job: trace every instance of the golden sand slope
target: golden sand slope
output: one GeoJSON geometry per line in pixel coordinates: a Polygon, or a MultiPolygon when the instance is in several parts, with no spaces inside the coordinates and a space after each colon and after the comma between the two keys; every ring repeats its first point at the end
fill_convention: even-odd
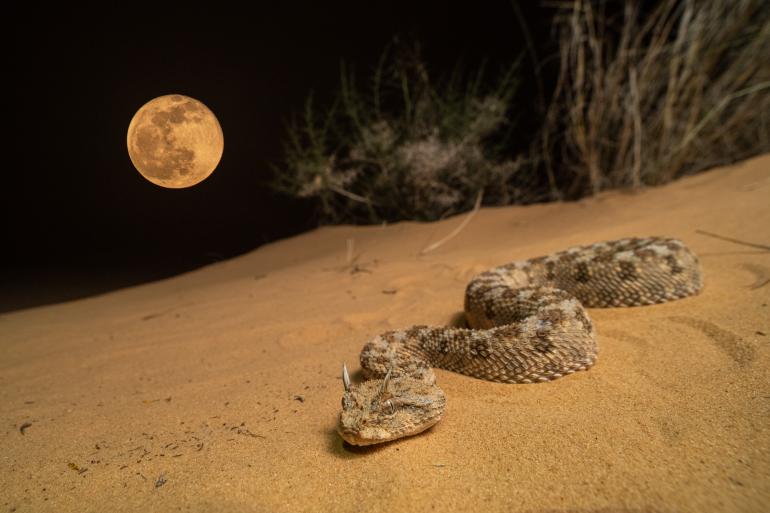
{"type": "Polygon", "coordinates": [[[298,511],[347,512],[388,511],[665,512],[770,511],[770,253],[701,234],[698,230],[767,245],[770,241],[770,155],[637,194],[609,193],[577,203],[483,209],[457,237],[425,256],[419,251],[452,230],[461,218],[428,224],[402,223],[385,227],[330,227],[263,247],[247,255],[168,280],[88,299],[0,316],[0,491],[3,511],[298,511]],[[595,368],[546,384],[505,386],[438,370],[438,378],[448,397],[448,413],[440,425],[420,436],[366,450],[344,448],[334,429],[342,391],[340,370],[343,360],[354,370],[362,343],[379,332],[416,323],[448,324],[460,312],[465,284],[472,275],[494,265],[586,243],[635,235],[667,235],[681,238],[701,257],[706,285],[700,296],[653,307],[589,311],[599,332],[600,358],[595,368]],[[354,240],[352,264],[347,262],[348,239],[354,240]]]}

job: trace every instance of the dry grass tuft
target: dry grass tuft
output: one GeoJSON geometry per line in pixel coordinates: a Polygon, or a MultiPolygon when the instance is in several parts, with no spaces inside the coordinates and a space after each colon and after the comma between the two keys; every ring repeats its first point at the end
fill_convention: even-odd
{"type": "Polygon", "coordinates": [[[764,0],[664,0],[643,12],[638,1],[625,0],[619,14],[608,15],[608,2],[575,1],[567,5],[559,4],[554,25],[559,38],[560,60],[559,76],[540,139],[535,146],[535,156],[543,165],[552,198],[574,198],[611,188],[665,183],[680,176],[749,157],[770,150],[770,10],[764,0]]]}

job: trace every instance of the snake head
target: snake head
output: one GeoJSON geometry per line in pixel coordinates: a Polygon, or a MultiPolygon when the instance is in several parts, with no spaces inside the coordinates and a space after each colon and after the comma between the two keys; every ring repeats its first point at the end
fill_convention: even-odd
{"type": "Polygon", "coordinates": [[[436,424],[443,416],[446,400],[443,391],[434,384],[408,377],[391,377],[390,370],[384,378],[368,380],[359,385],[352,385],[347,374],[347,369],[343,366],[343,381],[345,389],[342,399],[342,409],[339,420],[338,431],[341,437],[350,444],[359,446],[377,444],[420,433],[436,424]]]}

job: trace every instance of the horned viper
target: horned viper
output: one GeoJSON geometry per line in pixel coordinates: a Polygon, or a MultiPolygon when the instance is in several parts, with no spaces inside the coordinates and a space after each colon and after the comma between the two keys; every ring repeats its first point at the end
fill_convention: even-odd
{"type": "Polygon", "coordinates": [[[436,384],[432,366],[482,379],[505,383],[534,383],[552,380],[592,366],[597,359],[597,345],[594,327],[585,308],[642,306],[669,301],[696,294],[702,289],[702,278],[697,258],[679,239],[652,237],[616,240],[576,247],[537,258],[509,263],[479,274],[470,281],[465,291],[465,314],[469,328],[415,326],[383,333],[366,343],[360,355],[360,362],[367,381],[357,386],[351,384],[347,369],[343,366],[344,392],[338,430],[344,440],[355,445],[370,445],[416,434],[436,424],[443,417],[446,401],[445,394],[436,384]]]}

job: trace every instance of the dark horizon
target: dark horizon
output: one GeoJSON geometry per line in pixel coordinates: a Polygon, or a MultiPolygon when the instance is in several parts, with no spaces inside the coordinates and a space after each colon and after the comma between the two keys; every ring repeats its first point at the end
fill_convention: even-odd
{"type": "MultiPolygon", "coordinates": [[[[263,244],[316,227],[313,205],[271,192],[266,184],[271,178],[270,163],[280,162],[285,122],[301,110],[310,91],[322,102],[330,101],[339,82],[340,61],[345,60],[365,78],[395,34],[419,42],[434,78],[449,73],[460,58],[473,71],[486,57],[491,68],[506,65],[524,53],[524,43],[511,3],[501,0],[472,11],[430,2],[415,6],[402,1],[374,8],[344,1],[321,8],[311,4],[301,8],[270,8],[258,15],[238,15],[192,7],[181,14],[166,12],[150,22],[139,12],[93,13],[69,10],[21,15],[15,26],[11,66],[14,79],[15,139],[15,172],[7,173],[5,211],[7,244],[2,267],[3,293],[0,312],[72,298],[183,272],[253,250],[263,244]],[[124,144],[128,122],[139,107],[151,99],[170,92],[184,94],[204,102],[218,117],[225,135],[225,150],[218,168],[207,180],[189,189],[167,190],[146,181],[132,166],[124,144]]],[[[533,32],[547,26],[542,7],[522,6],[533,32]]],[[[524,62],[522,76],[532,71],[524,62]]]]}

